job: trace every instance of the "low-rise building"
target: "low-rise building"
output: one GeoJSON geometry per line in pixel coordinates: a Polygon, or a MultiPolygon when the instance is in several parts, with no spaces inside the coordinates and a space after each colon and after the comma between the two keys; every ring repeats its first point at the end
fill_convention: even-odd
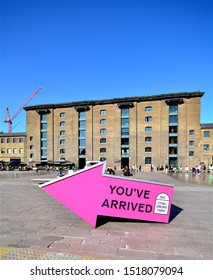
{"type": "Polygon", "coordinates": [[[14,165],[18,165],[22,163],[26,163],[27,161],[27,156],[26,143],[27,137],[25,132],[17,132],[15,133],[0,133],[0,160],[1,164],[14,165]]]}

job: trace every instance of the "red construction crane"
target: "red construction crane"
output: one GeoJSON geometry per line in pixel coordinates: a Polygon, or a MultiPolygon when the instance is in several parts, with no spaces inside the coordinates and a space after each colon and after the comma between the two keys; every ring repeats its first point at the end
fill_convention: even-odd
{"type": "Polygon", "coordinates": [[[11,133],[12,131],[12,122],[22,110],[31,100],[38,92],[41,88],[40,86],[38,89],[34,91],[24,104],[20,107],[14,115],[10,118],[9,108],[7,107],[6,106],[5,113],[5,118],[4,122],[7,123],[8,123],[8,133],[11,133]]]}

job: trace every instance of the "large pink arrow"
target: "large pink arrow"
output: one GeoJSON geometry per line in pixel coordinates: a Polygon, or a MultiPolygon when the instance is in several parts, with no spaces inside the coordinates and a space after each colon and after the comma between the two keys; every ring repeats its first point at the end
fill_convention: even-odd
{"type": "Polygon", "coordinates": [[[164,184],[134,179],[129,179],[131,178],[104,174],[105,167],[105,163],[99,163],[87,169],[75,172],[71,175],[68,175],[41,185],[41,188],[56,199],[95,228],[98,215],[152,221],[168,223],[170,213],[173,191],[173,186],[164,184]]]}

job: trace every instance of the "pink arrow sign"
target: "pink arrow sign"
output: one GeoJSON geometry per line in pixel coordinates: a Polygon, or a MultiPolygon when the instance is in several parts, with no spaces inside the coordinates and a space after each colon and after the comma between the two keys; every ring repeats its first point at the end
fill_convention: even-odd
{"type": "Polygon", "coordinates": [[[173,190],[173,186],[164,184],[147,181],[143,181],[136,179],[129,179],[131,178],[104,174],[105,167],[105,163],[99,163],[91,167],[60,178],[41,185],[41,188],[88,223],[95,228],[98,215],[115,217],[168,223],[172,200],[173,190]]]}

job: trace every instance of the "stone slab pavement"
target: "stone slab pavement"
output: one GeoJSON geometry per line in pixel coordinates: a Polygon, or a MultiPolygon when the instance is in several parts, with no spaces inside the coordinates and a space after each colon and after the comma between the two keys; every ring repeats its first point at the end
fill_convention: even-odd
{"type": "Polygon", "coordinates": [[[99,226],[95,229],[50,196],[39,187],[37,182],[30,179],[34,178],[54,178],[55,174],[31,174],[20,176],[0,176],[0,259],[74,259],[131,260],[213,260],[213,185],[203,184],[202,180],[196,183],[180,181],[173,176],[160,172],[140,172],[133,176],[145,180],[151,180],[175,185],[169,224],[130,220],[105,217],[100,217],[98,221],[99,226]]]}

